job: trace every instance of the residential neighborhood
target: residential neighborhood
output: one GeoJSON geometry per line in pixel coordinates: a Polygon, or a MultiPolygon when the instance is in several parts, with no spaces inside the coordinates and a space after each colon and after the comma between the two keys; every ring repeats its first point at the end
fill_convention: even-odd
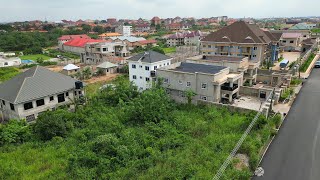
{"type": "Polygon", "coordinates": [[[229,2],[219,3],[206,0],[197,2],[159,1],[92,1],[64,2],[60,0],[38,4],[19,0],[8,3],[0,14],[7,15],[0,18],[0,179],[188,179],[283,180],[320,179],[320,162],[318,138],[320,121],[317,109],[320,105],[320,16],[309,16],[316,13],[319,2],[301,2],[293,1],[229,2]],[[283,7],[282,3],[301,4],[302,8],[293,6],[283,7]],[[35,7],[43,8],[39,12],[35,7]]]}

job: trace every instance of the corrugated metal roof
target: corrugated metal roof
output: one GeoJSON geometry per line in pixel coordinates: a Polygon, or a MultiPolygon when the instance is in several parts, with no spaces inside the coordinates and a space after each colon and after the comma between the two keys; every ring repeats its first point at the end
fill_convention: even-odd
{"type": "Polygon", "coordinates": [[[101,68],[105,69],[119,66],[110,62],[106,62],[108,61],[104,62],[101,64],[97,66],[97,68],[101,68]]]}
{"type": "Polygon", "coordinates": [[[151,63],[165,60],[172,59],[171,57],[154,51],[149,50],[151,51],[147,51],[136,55],[128,59],[130,61],[137,61],[141,60],[141,62],[146,62],[151,63]]]}
{"type": "Polygon", "coordinates": [[[14,104],[25,103],[37,99],[45,97],[66,91],[74,88],[77,80],[65,75],[58,73],[53,72],[45,68],[40,66],[36,66],[16,76],[10,80],[0,84],[0,99],[8,101],[14,104]]]}
{"type": "Polygon", "coordinates": [[[211,65],[199,64],[195,63],[191,63],[181,62],[181,65],[171,70],[177,71],[193,73],[197,73],[195,72],[202,73],[215,74],[220,72],[222,70],[227,68],[227,67],[211,65]]]}

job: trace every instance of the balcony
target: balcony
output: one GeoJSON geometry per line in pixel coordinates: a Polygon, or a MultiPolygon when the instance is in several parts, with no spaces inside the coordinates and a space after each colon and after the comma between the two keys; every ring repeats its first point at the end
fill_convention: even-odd
{"type": "Polygon", "coordinates": [[[238,89],[238,84],[234,84],[233,87],[230,87],[230,83],[225,83],[221,86],[221,90],[229,91],[233,91],[237,89],[238,89]]]}

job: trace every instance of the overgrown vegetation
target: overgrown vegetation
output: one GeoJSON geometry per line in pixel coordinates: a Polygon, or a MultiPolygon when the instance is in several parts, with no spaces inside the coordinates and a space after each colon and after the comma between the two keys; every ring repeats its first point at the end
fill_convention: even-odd
{"type": "Polygon", "coordinates": [[[290,84],[291,85],[295,85],[293,86],[300,85],[302,82],[302,80],[298,78],[292,78],[290,84]]]}
{"type": "Polygon", "coordinates": [[[289,88],[287,89],[283,92],[282,93],[280,97],[281,102],[282,101],[286,99],[287,99],[294,94],[294,89],[293,88],[289,88]]]}
{"type": "Polygon", "coordinates": [[[310,65],[313,60],[315,56],[314,52],[313,54],[312,52],[307,59],[308,60],[304,61],[300,68],[300,72],[306,72],[306,71],[310,65]]]}
{"type": "Polygon", "coordinates": [[[41,58],[42,59],[45,61],[45,60],[49,60],[50,58],[50,57],[43,54],[34,54],[32,55],[28,55],[20,56],[19,58],[22,60],[31,60],[36,61],[41,58]]]}
{"type": "Polygon", "coordinates": [[[10,79],[15,76],[19,74],[20,72],[18,68],[12,67],[3,67],[1,68],[0,69],[0,83],[10,79]]]}
{"type": "MultiPolygon", "coordinates": [[[[171,101],[164,90],[158,84],[155,88],[139,93],[136,87],[129,83],[127,79],[121,77],[114,82],[114,87],[110,86],[97,94],[91,95],[86,106],[80,106],[74,114],[63,109],[42,114],[35,124],[28,125],[14,121],[4,125],[0,126],[0,142],[2,142],[0,149],[0,179],[155,179],[211,179],[233,148],[253,118],[256,113],[246,113],[232,112],[225,108],[218,108],[206,106],[182,105],[176,104],[171,101]],[[14,137],[13,140],[5,140],[3,134],[7,137],[14,137]],[[23,137],[21,140],[16,137],[23,137]]],[[[277,117],[267,120],[261,116],[238,153],[248,154],[250,161],[250,167],[242,170],[237,170],[232,166],[228,167],[222,179],[249,179],[252,171],[257,165],[261,148],[266,143],[278,121],[277,117]]]]}

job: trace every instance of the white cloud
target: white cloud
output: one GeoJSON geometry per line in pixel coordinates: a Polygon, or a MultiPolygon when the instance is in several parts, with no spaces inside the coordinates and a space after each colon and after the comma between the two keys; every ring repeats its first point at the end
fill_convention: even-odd
{"type": "Polygon", "coordinates": [[[319,0],[307,0],[303,1],[299,0],[0,0],[0,3],[6,5],[0,7],[0,21],[19,21],[37,19],[43,20],[46,18],[50,20],[73,19],[104,19],[109,17],[124,18],[137,18],[141,17],[149,19],[154,16],[167,17],[173,17],[177,16],[186,17],[208,17],[224,15],[231,17],[269,17],[286,16],[284,17],[318,15],[319,0]]]}

